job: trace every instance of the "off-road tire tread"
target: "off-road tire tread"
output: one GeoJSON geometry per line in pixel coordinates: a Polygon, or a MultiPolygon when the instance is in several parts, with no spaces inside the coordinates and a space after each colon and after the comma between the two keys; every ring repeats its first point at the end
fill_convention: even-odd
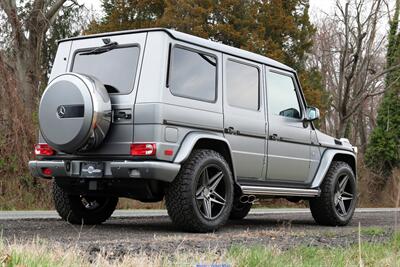
{"type": "MultiPolygon", "coordinates": [[[[192,197],[190,193],[191,184],[195,173],[196,166],[205,158],[211,158],[209,157],[218,158],[225,166],[227,172],[232,176],[229,166],[224,157],[214,150],[204,149],[196,149],[191,154],[188,160],[182,165],[181,170],[178,175],[166,190],[165,199],[167,210],[170,217],[174,224],[180,229],[191,232],[209,232],[217,229],[213,226],[208,225],[199,220],[192,206],[192,197]]],[[[220,225],[223,225],[228,219],[230,213],[222,215],[226,217],[221,221],[220,225]]],[[[233,196],[233,184],[232,186],[232,194],[233,196]]]]}
{"type": "Polygon", "coordinates": [[[339,170],[343,167],[345,167],[352,171],[351,167],[345,162],[341,161],[333,161],[320,187],[321,192],[320,196],[316,198],[310,199],[310,209],[313,217],[316,222],[321,225],[332,226],[342,226],[347,225],[351,218],[346,221],[340,220],[335,213],[335,212],[331,207],[332,203],[331,202],[333,197],[332,195],[331,188],[336,186],[336,176],[339,170]]]}
{"type": "Polygon", "coordinates": [[[78,213],[75,206],[71,200],[72,197],[78,197],[76,196],[72,196],[68,194],[60,187],[53,180],[53,199],[55,206],[56,210],[62,219],[72,224],[82,224],[93,225],[100,224],[110,218],[116,207],[119,199],[115,197],[111,197],[110,200],[102,213],[90,214],[90,217],[85,217],[78,213]]]}

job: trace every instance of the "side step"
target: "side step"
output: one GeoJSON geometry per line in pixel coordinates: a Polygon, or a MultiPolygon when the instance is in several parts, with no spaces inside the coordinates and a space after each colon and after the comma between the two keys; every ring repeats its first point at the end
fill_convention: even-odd
{"type": "Polygon", "coordinates": [[[241,187],[243,194],[250,195],[254,195],[275,196],[295,196],[310,197],[314,197],[319,196],[320,192],[319,189],[310,189],[290,188],[274,187],[252,186],[241,186],[241,187]]]}

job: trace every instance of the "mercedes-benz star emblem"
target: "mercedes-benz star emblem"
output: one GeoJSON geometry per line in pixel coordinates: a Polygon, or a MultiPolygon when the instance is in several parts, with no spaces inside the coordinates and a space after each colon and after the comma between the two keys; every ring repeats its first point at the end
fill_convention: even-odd
{"type": "Polygon", "coordinates": [[[59,117],[59,118],[63,118],[64,117],[66,112],[66,108],[62,105],[57,108],[57,113],[59,117]]]}

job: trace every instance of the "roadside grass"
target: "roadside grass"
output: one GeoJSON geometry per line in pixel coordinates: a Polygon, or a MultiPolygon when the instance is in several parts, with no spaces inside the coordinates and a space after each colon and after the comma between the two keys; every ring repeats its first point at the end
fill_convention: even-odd
{"type": "Polygon", "coordinates": [[[41,179],[33,179],[28,173],[23,175],[15,176],[0,176],[0,210],[48,210],[53,208],[51,193],[51,185],[49,181],[41,179]]]}
{"type": "Polygon", "coordinates": [[[321,247],[308,247],[304,246],[291,249],[285,251],[258,246],[249,248],[245,247],[234,247],[230,249],[228,256],[234,262],[233,266],[280,266],[284,267],[291,266],[377,266],[400,266],[400,234],[396,234],[394,238],[388,243],[361,243],[361,260],[362,264],[360,264],[359,248],[358,244],[350,247],[337,247],[333,248],[321,247]]]}
{"type": "Polygon", "coordinates": [[[367,227],[365,228],[361,228],[360,232],[362,236],[376,236],[385,234],[385,229],[384,229],[381,227],[367,227]]]}
{"type": "Polygon", "coordinates": [[[48,267],[52,266],[56,267],[60,266],[87,266],[86,261],[78,256],[75,250],[71,249],[65,250],[57,246],[51,246],[39,239],[35,239],[30,242],[24,243],[20,243],[6,244],[3,240],[0,244],[0,266],[4,267],[19,266],[28,266],[37,267],[41,266],[48,267]]]}
{"type": "Polygon", "coordinates": [[[205,253],[193,251],[179,251],[169,254],[159,253],[150,255],[143,252],[134,255],[128,254],[116,259],[109,258],[112,253],[103,250],[97,255],[93,255],[90,260],[87,254],[76,247],[66,249],[56,244],[49,244],[42,240],[36,239],[30,242],[8,244],[4,241],[0,241],[0,266],[10,267],[15,266],[119,266],[226,266],[236,266],[240,267],[251,266],[280,266],[284,267],[293,266],[400,266],[400,233],[396,233],[389,243],[366,243],[356,244],[349,247],[324,247],[302,246],[283,250],[275,247],[251,246],[242,245],[233,247],[227,250],[211,250],[205,253]]]}

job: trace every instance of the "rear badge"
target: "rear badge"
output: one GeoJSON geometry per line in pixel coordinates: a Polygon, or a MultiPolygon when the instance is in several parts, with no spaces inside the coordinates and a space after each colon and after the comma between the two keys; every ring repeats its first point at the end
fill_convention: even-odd
{"type": "Polygon", "coordinates": [[[59,118],[64,118],[66,111],[65,107],[62,105],[58,107],[57,110],[57,114],[59,118]]]}

